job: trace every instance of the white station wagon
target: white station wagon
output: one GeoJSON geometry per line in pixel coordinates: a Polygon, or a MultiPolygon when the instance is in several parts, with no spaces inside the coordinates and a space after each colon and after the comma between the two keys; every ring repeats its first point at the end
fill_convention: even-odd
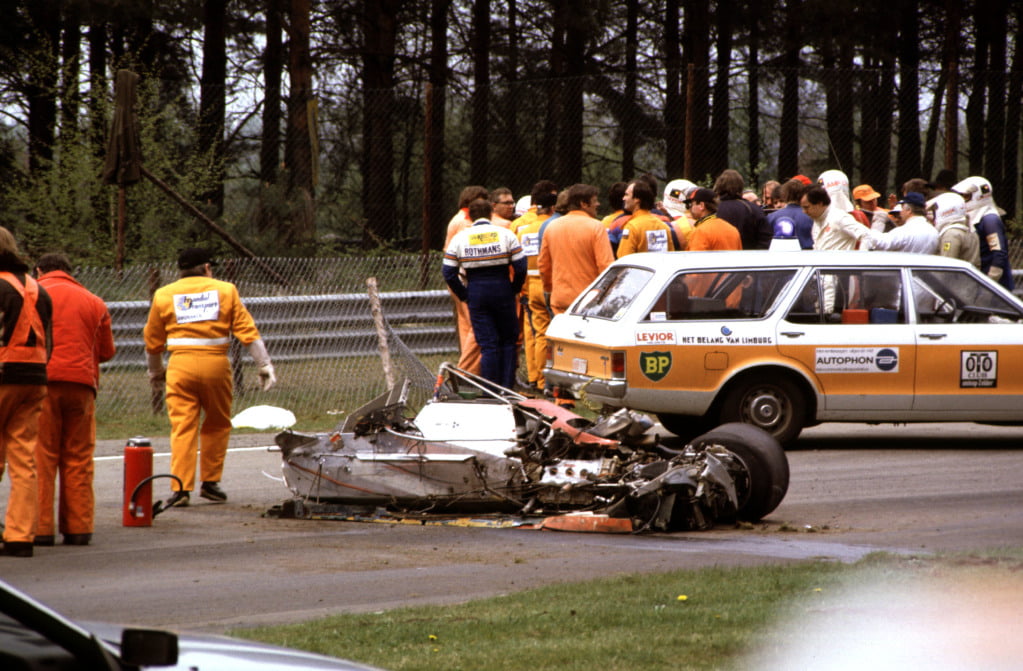
{"type": "Polygon", "coordinates": [[[615,262],[577,298],[566,314],[556,316],[548,329],[547,381],[593,401],[654,413],[668,430],[688,436],[722,422],[741,421],[764,428],[785,444],[793,441],[804,427],[827,421],[866,422],[917,422],[962,421],[1023,424],[1023,302],[965,262],[936,256],[889,252],[737,251],[632,254],[615,262]]]}

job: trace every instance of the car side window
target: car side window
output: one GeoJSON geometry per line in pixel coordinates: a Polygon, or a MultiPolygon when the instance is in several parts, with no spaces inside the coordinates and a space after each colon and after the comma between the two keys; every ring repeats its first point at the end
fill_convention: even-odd
{"type": "Polygon", "coordinates": [[[647,321],[666,321],[719,319],[724,318],[751,319],[762,318],[771,312],[784,290],[795,275],[795,269],[771,269],[767,270],[736,270],[683,273],[672,278],[648,314],[647,321]]]}
{"type": "Polygon", "coordinates": [[[919,323],[1017,323],[1023,321],[1023,310],[967,271],[953,270],[932,270],[921,269],[912,271],[913,298],[919,323]]]}
{"type": "Polygon", "coordinates": [[[850,324],[885,324],[906,323],[906,311],[904,306],[901,273],[899,269],[842,268],[838,269],[820,269],[811,274],[786,316],[787,321],[795,323],[850,324]]]}

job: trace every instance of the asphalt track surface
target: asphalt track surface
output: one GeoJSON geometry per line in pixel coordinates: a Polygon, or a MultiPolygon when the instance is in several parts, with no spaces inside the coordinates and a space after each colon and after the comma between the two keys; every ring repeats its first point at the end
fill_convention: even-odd
{"type": "MultiPolygon", "coordinates": [[[[1023,427],[994,427],[960,423],[928,425],[824,425],[807,430],[789,455],[791,486],[781,506],[762,523],[748,529],[720,528],[705,532],[644,535],[606,535],[527,530],[263,518],[262,512],[290,496],[280,477],[280,454],[266,450],[273,440],[266,433],[234,436],[222,485],[231,499],[224,505],[193,498],[191,507],[166,511],[147,528],[122,527],[122,441],[106,441],[97,447],[97,528],[92,546],[37,548],[33,559],[0,557],[0,577],[71,617],[178,629],[220,631],[242,626],[300,621],[336,613],[376,611],[409,605],[454,603],[526,589],[617,574],[822,558],[849,563],[877,550],[914,554],[1023,546],[1023,427]]],[[[166,473],[169,463],[166,438],[155,437],[155,473],[166,473]]],[[[157,482],[154,498],[165,498],[165,480],[157,482]]],[[[0,485],[0,502],[6,505],[7,481],[0,485]]]]}

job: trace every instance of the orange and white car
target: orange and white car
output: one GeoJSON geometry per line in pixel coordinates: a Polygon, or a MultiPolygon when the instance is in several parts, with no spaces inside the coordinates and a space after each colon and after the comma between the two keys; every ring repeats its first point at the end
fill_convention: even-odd
{"type": "Polygon", "coordinates": [[[801,252],[735,251],[629,255],[608,267],[548,329],[547,380],[592,401],[654,413],[667,429],[685,436],[722,422],[741,421],[765,428],[784,444],[793,441],[804,427],[822,422],[918,422],[963,421],[1023,424],[1023,302],[966,263],[937,256],[887,252],[801,252]]]}

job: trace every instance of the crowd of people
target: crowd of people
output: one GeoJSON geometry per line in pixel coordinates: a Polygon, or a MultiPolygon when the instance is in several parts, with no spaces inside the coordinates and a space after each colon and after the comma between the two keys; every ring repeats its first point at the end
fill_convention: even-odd
{"type": "Polygon", "coordinates": [[[508,188],[466,187],[461,193],[459,209],[448,224],[443,274],[455,300],[460,347],[459,366],[508,388],[521,383],[530,390],[545,391],[546,330],[553,316],[563,311],[613,260],[633,253],[720,250],[824,250],[899,251],[956,257],[972,264],[1010,291],[1014,288],[1006,230],[989,181],[978,175],[959,181],[950,170],[941,170],[933,181],[912,178],[885,199],[868,183],[851,188],[847,175],[840,170],[826,170],[815,180],[800,174],[782,182],[769,180],[760,194],[748,188],[740,172],[728,168],[719,175],[710,189],[686,179],[671,179],[660,192],[657,179],[649,174],[611,185],[606,191],[608,213],[600,217],[600,190],[582,183],[561,190],[550,179],[537,182],[529,195],[516,199],[508,188]],[[519,350],[524,353],[528,381],[514,379],[519,350]]]}

